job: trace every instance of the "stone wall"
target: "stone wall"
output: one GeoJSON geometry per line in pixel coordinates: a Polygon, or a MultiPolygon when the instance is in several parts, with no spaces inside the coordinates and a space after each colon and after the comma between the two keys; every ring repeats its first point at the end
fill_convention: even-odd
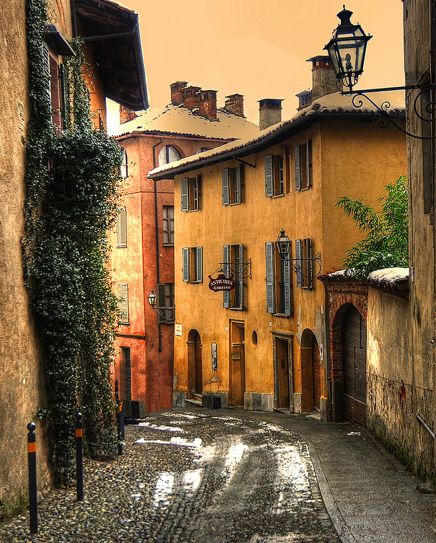
{"type": "Polygon", "coordinates": [[[370,287],[368,295],[368,333],[367,418],[368,426],[378,439],[416,473],[426,478],[431,475],[433,441],[431,436],[417,420],[418,414],[426,421],[431,421],[432,405],[432,390],[420,377],[421,369],[414,359],[410,320],[408,316],[410,302],[370,287]]]}

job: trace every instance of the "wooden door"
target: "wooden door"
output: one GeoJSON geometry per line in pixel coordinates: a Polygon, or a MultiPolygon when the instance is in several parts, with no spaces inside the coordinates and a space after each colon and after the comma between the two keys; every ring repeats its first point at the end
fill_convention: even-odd
{"type": "Polygon", "coordinates": [[[289,362],[288,340],[276,339],[276,356],[277,372],[278,388],[277,407],[286,409],[290,407],[290,385],[289,362]]]}
{"type": "Polygon", "coordinates": [[[344,383],[344,396],[345,418],[348,420],[357,422],[366,425],[366,324],[357,309],[351,306],[344,316],[342,335],[343,355],[344,383]]]}
{"type": "Polygon", "coordinates": [[[199,334],[197,333],[195,340],[195,392],[198,394],[202,394],[203,389],[202,370],[202,358],[201,343],[199,334]]]}
{"type": "Polygon", "coordinates": [[[321,377],[320,356],[319,347],[315,336],[313,336],[312,343],[312,362],[313,372],[312,370],[313,378],[313,406],[315,410],[319,411],[320,407],[321,385],[321,377]]]}
{"type": "Polygon", "coordinates": [[[229,398],[230,405],[235,405],[240,406],[244,404],[245,382],[245,343],[244,323],[232,321],[230,328],[231,332],[230,337],[230,344],[229,379],[230,383],[229,398]]]}
{"type": "Polygon", "coordinates": [[[188,344],[188,398],[192,398],[194,394],[202,394],[202,352],[201,339],[199,334],[196,330],[192,330],[189,332],[187,346],[188,344]]]}

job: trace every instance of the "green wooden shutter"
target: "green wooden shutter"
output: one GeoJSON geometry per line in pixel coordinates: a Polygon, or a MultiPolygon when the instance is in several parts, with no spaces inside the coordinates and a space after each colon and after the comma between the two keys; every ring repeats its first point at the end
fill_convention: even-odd
{"type": "Polygon", "coordinates": [[[313,257],[313,248],[312,241],[311,239],[307,239],[308,250],[307,251],[307,256],[309,260],[307,261],[308,279],[307,284],[308,288],[312,289],[313,287],[313,272],[314,268],[313,257]]]}
{"type": "Polygon", "coordinates": [[[117,217],[117,226],[116,230],[117,236],[117,246],[122,247],[127,247],[127,214],[126,207],[122,207],[117,217]]]}
{"type": "Polygon", "coordinates": [[[165,284],[162,284],[162,283],[157,285],[158,295],[157,303],[158,307],[166,307],[165,284]]]}
{"type": "Polygon", "coordinates": [[[239,204],[243,202],[244,200],[243,190],[244,188],[244,173],[243,166],[241,163],[236,169],[236,175],[235,184],[236,186],[235,203],[239,204]]]}
{"type": "Polygon", "coordinates": [[[238,308],[242,310],[244,309],[244,301],[245,303],[244,296],[244,246],[239,244],[239,254],[238,271],[238,275],[237,279],[239,283],[239,300],[238,308]]]}
{"type": "Polygon", "coordinates": [[[229,168],[224,168],[222,171],[222,201],[223,205],[229,205],[230,201],[229,194],[229,168]]]}
{"type": "Polygon", "coordinates": [[[199,175],[195,177],[195,191],[196,195],[195,198],[196,204],[193,208],[197,210],[201,209],[202,189],[202,180],[201,175],[199,175]]]}
{"type": "Polygon", "coordinates": [[[203,282],[203,248],[201,247],[196,247],[196,281],[199,282],[203,282]]]}
{"type": "Polygon", "coordinates": [[[274,190],[273,167],[273,155],[269,155],[265,157],[265,193],[267,197],[272,197],[274,194],[274,190]]]}
{"type": "Polygon", "coordinates": [[[189,251],[190,253],[189,248],[185,247],[186,248],[182,248],[182,254],[183,274],[183,281],[185,282],[189,282],[190,278],[190,260],[189,255],[190,257],[189,251]]]}
{"type": "Polygon", "coordinates": [[[265,244],[266,264],[266,290],[267,312],[272,314],[275,313],[275,273],[274,258],[275,254],[274,247],[274,242],[269,242],[265,244]]]}
{"type": "Polygon", "coordinates": [[[308,188],[312,186],[312,178],[311,180],[312,174],[311,170],[312,152],[312,143],[309,139],[306,143],[306,172],[307,186],[308,188]]]}
{"type": "Polygon", "coordinates": [[[183,178],[181,181],[181,210],[184,211],[188,211],[189,209],[189,182],[188,178],[183,178]]]}
{"type": "Polygon", "coordinates": [[[69,110],[68,91],[68,84],[66,78],[66,72],[64,64],[60,64],[59,69],[59,75],[61,90],[61,113],[63,125],[63,128],[67,128],[67,123],[69,110]]]}
{"type": "Polygon", "coordinates": [[[294,156],[295,166],[295,182],[296,190],[299,191],[301,190],[301,179],[300,158],[300,149],[299,145],[296,145],[295,148],[294,156]]]}
{"type": "Polygon", "coordinates": [[[296,267],[297,281],[297,285],[298,287],[302,287],[302,255],[302,240],[300,239],[301,240],[296,240],[296,267]]]}
{"type": "Polygon", "coordinates": [[[291,257],[292,253],[290,246],[289,255],[285,258],[283,269],[284,276],[283,278],[284,288],[285,316],[291,316],[293,307],[292,300],[292,274],[291,257]]]}
{"type": "MultiPolygon", "coordinates": [[[[225,244],[223,254],[223,258],[224,266],[223,264],[224,273],[227,278],[230,276],[230,246],[226,245],[225,244]]],[[[230,292],[228,291],[224,291],[223,294],[223,305],[226,309],[230,307],[230,292]]]]}
{"type": "Polygon", "coordinates": [[[120,314],[120,323],[125,324],[129,324],[129,307],[128,288],[128,284],[123,283],[118,285],[119,312],[120,314]]]}

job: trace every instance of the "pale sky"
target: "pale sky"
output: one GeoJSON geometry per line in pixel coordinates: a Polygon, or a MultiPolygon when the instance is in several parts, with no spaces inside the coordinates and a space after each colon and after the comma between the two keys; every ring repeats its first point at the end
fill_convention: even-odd
{"type": "MultiPolygon", "coordinates": [[[[296,93],[311,86],[310,64],[304,61],[312,56],[323,53],[323,47],[329,40],[339,21],[336,15],[342,8],[343,0],[192,0],[184,3],[174,0],[155,2],[147,0],[121,0],[123,4],[139,13],[145,67],[151,108],[160,107],[170,102],[169,84],[181,79],[206,89],[218,90],[218,107],[223,105],[225,96],[236,92],[244,95],[246,116],[257,123],[258,117],[258,100],[264,98],[283,98],[283,118],[293,116],[297,104],[296,93]]],[[[354,12],[352,22],[361,24],[365,32],[374,35],[368,46],[365,70],[359,85],[363,88],[400,85],[404,84],[402,10],[402,0],[348,0],[345,6],[354,12]]]]}

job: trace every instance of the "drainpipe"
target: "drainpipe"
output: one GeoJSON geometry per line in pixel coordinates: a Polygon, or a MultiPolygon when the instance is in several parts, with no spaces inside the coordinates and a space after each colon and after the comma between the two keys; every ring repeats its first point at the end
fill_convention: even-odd
{"type": "MultiPolygon", "coordinates": [[[[158,213],[157,190],[157,181],[153,179],[154,187],[154,202],[155,224],[155,241],[156,263],[156,269],[157,283],[156,288],[160,281],[160,267],[159,244],[159,236],[158,213]]],[[[161,326],[159,320],[159,309],[157,309],[158,329],[158,351],[162,353],[161,326]]],[[[157,147],[164,141],[161,137],[160,140],[152,147],[153,163],[153,169],[157,167],[156,154],[155,152],[157,147]]],[[[157,290],[156,294],[159,295],[158,288],[155,289],[157,290]]]]}

